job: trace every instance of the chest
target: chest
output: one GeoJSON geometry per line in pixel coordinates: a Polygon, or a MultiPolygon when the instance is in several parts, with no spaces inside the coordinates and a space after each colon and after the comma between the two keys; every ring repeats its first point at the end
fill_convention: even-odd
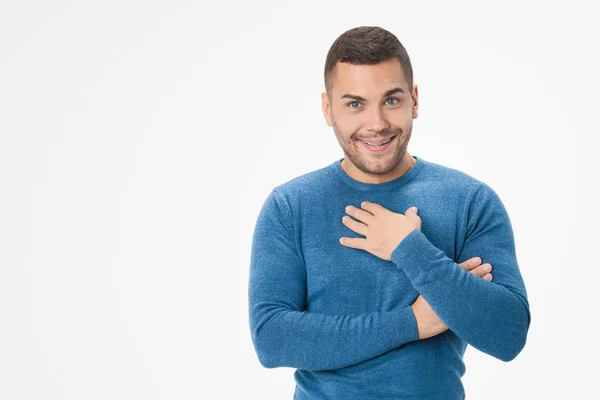
{"type": "MultiPolygon", "coordinates": [[[[332,200],[325,206],[316,206],[303,210],[300,243],[306,269],[307,286],[306,291],[308,311],[336,314],[361,313],[379,310],[388,311],[403,305],[411,304],[419,294],[401,269],[390,261],[384,260],[364,250],[350,248],[339,243],[339,237],[349,237],[364,238],[344,225],[341,220],[346,213],[344,208],[350,204],[359,207],[363,198],[343,202],[332,200]]],[[[417,205],[422,222],[422,231],[434,245],[444,251],[446,255],[454,260],[461,237],[460,229],[457,223],[457,209],[450,207],[442,209],[427,207],[427,200],[378,199],[372,200],[394,212],[404,211],[413,205],[417,205]]]]}

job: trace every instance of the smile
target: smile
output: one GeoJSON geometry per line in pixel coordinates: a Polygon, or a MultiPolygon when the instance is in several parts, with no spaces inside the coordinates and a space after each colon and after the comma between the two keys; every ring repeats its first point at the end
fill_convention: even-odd
{"type": "Polygon", "coordinates": [[[366,141],[362,140],[360,140],[365,148],[366,148],[371,151],[379,152],[384,151],[397,135],[395,135],[384,142],[383,142],[379,144],[366,141]]]}

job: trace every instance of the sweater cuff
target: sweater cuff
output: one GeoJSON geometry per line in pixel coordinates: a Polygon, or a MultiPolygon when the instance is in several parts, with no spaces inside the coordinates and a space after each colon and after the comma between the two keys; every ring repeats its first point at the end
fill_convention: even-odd
{"type": "Polygon", "coordinates": [[[411,306],[407,305],[391,313],[383,313],[386,317],[390,318],[390,321],[383,325],[394,327],[391,331],[389,339],[391,344],[396,347],[409,342],[419,340],[419,336],[417,320],[411,306]]]}
{"type": "Polygon", "coordinates": [[[409,277],[425,272],[429,264],[436,259],[437,253],[441,251],[433,245],[419,229],[414,229],[406,236],[392,252],[390,257],[392,262],[398,267],[403,269],[409,277]]]}

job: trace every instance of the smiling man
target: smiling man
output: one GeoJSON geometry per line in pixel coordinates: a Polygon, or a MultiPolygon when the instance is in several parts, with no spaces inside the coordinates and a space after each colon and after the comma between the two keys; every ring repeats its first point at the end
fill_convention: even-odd
{"type": "Polygon", "coordinates": [[[322,106],[327,125],[332,126],[345,157],[275,187],[267,197],[258,216],[253,237],[248,291],[251,338],[260,362],[265,368],[294,367],[295,399],[465,399],[465,392],[461,379],[466,370],[463,358],[467,344],[506,363],[514,359],[525,345],[531,318],[525,286],[518,266],[511,223],[502,201],[489,185],[465,173],[409,154],[407,148],[418,113],[418,92],[408,54],[395,35],[380,27],[358,27],[345,32],[330,46],[325,65],[325,91],[322,95],[322,106]]]}

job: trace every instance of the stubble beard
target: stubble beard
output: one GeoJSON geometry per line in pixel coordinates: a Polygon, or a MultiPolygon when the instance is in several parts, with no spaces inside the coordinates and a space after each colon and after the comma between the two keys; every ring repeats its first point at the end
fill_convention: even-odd
{"type": "Polygon", "coordinates": [[[394,145],[394,149],[386,149],[386,153],[392,151],[393,155],[381,159],[377,159],[375,154],[371,157],[363,155],[366,149],[359,149],[363,145],[355,134],[355,132],[346,140],[344,136],[333,118],[332,119],[332,125],[337,139],[344,152],[344,156],[355,166],[364,173],[374,175],[382,175],[390,172],[400,163],[406,152],[407,147],[412,131],[412,122],[409,126],[407,132],[403,132],[399,127],[393,130],[388,130],[381,132],[385,136],[398,135],[393,140],[392,144],[394,145]]]}

